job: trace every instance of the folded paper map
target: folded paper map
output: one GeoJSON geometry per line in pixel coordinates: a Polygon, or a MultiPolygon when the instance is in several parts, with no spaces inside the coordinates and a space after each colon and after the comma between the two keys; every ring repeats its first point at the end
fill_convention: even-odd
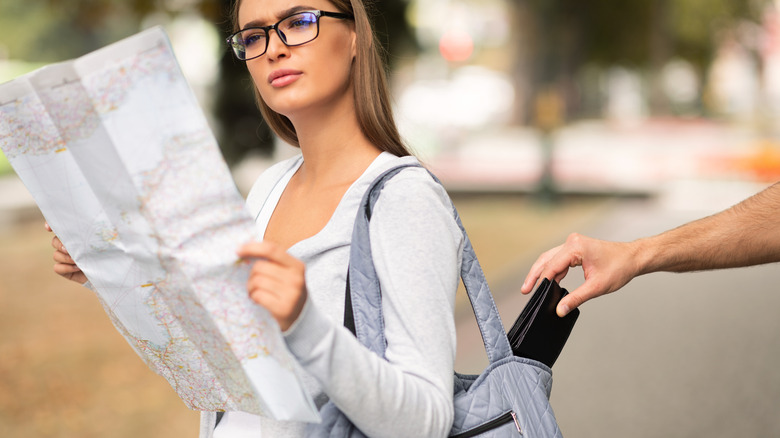
{"type": "Polygon", "coordinates": [[[318,421],[316,409],[302,386],[294,363],[277,325],[267,312],[248,298],[245,286],[250,265],[237,259],[236,249],[258,234],[195,97],[181,73],[164,30],[153,28],[74,60],[47,66],[0,86],[0,147],[34,198],[44,216],[83,272],[112,322],[151,369],[164,377],[190,409],[214,411],[241,411],[287,420],[318,421]]]}

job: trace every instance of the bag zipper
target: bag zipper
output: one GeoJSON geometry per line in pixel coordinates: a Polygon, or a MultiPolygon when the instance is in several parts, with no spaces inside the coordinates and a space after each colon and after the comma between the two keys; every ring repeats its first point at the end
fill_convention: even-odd
{"type": "Polygon", "coordinates": [[[517,430],[518,434],[522,435],[522,431],[518,421],[516,415],[513,411],[508,411],[500,416],[481,425],[467,431],[454,435],[452,435],[448,438],[470,438],[496,428],[511,421],[513,421],[517,430]]]}

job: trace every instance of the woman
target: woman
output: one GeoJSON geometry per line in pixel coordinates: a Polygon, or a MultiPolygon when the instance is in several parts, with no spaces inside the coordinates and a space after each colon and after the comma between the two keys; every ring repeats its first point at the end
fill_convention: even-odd
{"type": "MultiPolygon", "coordinates": [[[[279,324],[289,348],[298,361],[306,386],[319,408],[330,399],[367,436],[447,436],[453,420],[453,369],[455,342],[453,312],[463,241],[446,192],[422,168],[407,168],[387,183],[376,205],[370,225],[372,256],[382,288],[387,348],[386,361],[363,347],[343,325],[346,278],[352,229],[359,203],[369,183],[385,170],[403,163],[417,163],[404,147],[394,124],[377,45],[362,1],[294,0],[238,0],[234,9],[235,34],[228,39],[237,57],[246,61],[264,118],[281,138],[301,148],[301,155],[275,165],[261,175],[248,195],[247,204],[256,217],[261,239],[237,250],[241,257],[255,260],[248,283],[248,292],[253,301],[267,308],[279,324]]],[[[202,414],[201,437],[305,437],[305,423],[280,422],[241,412],[228,412],[217,422],[215,413],[202,414]]],[[[85,280],[65,252],[57,250],[55,271],[77,280],[85,280]]],[[[62,247],[55,236],[53,247],[62,247]]]]}

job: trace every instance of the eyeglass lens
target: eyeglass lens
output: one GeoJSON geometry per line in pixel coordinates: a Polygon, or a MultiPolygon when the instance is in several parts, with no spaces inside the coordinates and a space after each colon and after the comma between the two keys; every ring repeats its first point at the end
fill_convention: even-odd
{"type": "MultiPolygon", "coordinates": [[[[304,44],[316,38],[318,33],[318,18],[316,14],[309,12],[302,12],[286,18],[275,25],[276,33],[285,45],[290,46],[294,46],[304,44]]],[[[240,32],[234,35],[232,42],[233,49],[239,59],[251,59],[263,55],[267,50],[269,35],[268,29],[251,28],[240,32]]]]}

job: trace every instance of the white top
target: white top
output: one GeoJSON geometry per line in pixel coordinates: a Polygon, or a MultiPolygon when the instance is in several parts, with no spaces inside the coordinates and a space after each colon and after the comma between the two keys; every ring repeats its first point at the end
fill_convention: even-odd
{"type": "MultiPolygon", "coordinates": [[[[445,190],[423,168],[407,168],[387,182],[375,206],[369,229],[373,259],[381,285],[387,345],[386,361],[369,351],[343,326],[344,298],[352,228],[359,204],[369,184],[383,171],[400,164],[418,162],[414,157],[398,157],[383,152],[346,192],[329,221],[319,233],[292,246],[287,252],[306,263],[306,281],[309,295],[301,315],[284,335],[289,349],[297,359],[305,385],[319,408],[331,398],[359,429],[370,437],[445,437],[451,428],[453,417],[453,371],[455,352],[454,301],[459,277],[463,238],[453,216],[452,204],[445,190]]],[[[217,429],[213,431],[214,413],[203,414],[201,434],[202,438],[285,437],[305,437],[305,423],[280,422],[240,412],[225,413],[217,429]]],[[[263,233],[285,187],[302,162],[302,156],[279,162],[262,174],[249,193],[247,204],[263,233]]]]}

